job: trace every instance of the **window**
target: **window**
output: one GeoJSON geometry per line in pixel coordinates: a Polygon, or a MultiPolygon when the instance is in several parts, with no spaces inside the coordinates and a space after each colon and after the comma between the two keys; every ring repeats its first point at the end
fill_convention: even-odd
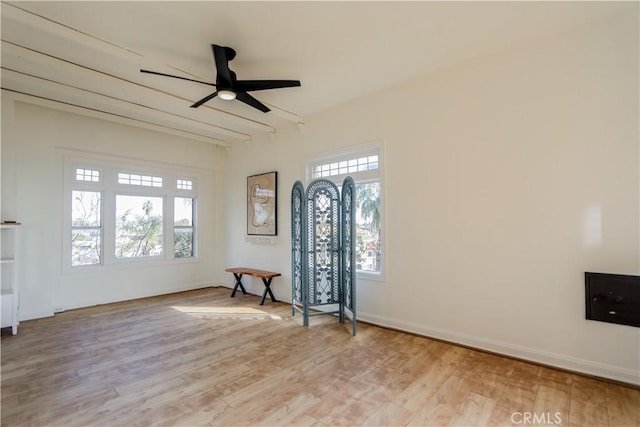
{"type": "Polygon", "coordinates": [[[125,173],[118,173],[118,183],[121,184],[141,186],[152,187],[162,187],[162,183],[163,181],[161,177],[144,175],[125,173]]]}
{"type": "Polygon", "coordinates": [[[100,264],[102,260],[101,255],[102,228],[101,215],[101,193],[93,191],[72,191],[71,228],[72,233],[71,240],[72,251],[71,258],[71,264],[75,266],[100,264]]]}
{"type": "Polygon", "coordinates": [[[174,257],[179,258],[190,257],[194,256],[194,205],[194,198],[174,197],[174,257]]]}
{"type": "Polygon", "coordinates": [[[159,197],[116,195],[116,201],[115,254],[116,258],[126,258],[145,257],[162,255],[163,251],[163,199],[159,197]]]}
{"type": "Polygon", "coordinates": [[[357,157],[325,164],[313,166],[313,178],[329,177],[339,175],[355,174],[361,172],[378,169],[379,165],[379,155],[370,155],[372,156],[357,157]]]}
{"type": "Polygon", "coordinates": [[[96,170],[85,169],[81,169],[79,168],[77,169],[76,170],[76,180],[81,181],[95,182],[99,182],[100,180],[100,172],[96,170]]]}
{"type": "Polygon", "coordinates": [[[356,183],[356,266],[357,270],[373,272],[381,272],[382,253],[380,233],[381,229],[381,189],[380,180],[371,182],[356,183]]]}
{"type": "Polygon", "coordinates": [[[341,154],[329,156],[308,163],[308,173],[310,180],[320,178],[330,179],[340,186],[346,176],[350,176],[354,179],[356,192],[356,267],[358,272],[379,275],[383,272],[383,249],[382,240],[383,219],[381,167],[382,161],[382,145],[379,143],[360,146],[341,154]]]}
{"type": "Polygon", "coordinates": [[[179,179],[177,181],[177,185],[176,185],[178,190],[192,190],[193,188],[193,184],[191,180],[187,180],[179,179]]]}
{"type": "Polygon", "coordinates": [[[196,222],[197,192],[197,181],[192,177],[177,174],[160,166],[156,166],[141,162],[139,170],[135,165],[136,161],[130,160],[126,169],[120,166],[122,159],[107,159],[97,155],[95,160],[65,158],[65,197],[67,201],[65,209],[64,232],[69,238],[64,241],[63,254],[64,265],[73,269],[94,268],[152,260],[159,261],[186,260],[197,257],[197,226],[196,222]]]}

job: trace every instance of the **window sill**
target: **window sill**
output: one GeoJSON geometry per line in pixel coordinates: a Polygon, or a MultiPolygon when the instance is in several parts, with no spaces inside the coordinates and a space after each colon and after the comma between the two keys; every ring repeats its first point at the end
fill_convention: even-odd
{"type": "Polygon", "coordinates": [[[360,272],[356,272],[356,280],[359,281],[370,281],[384,283],[386,282],[386,278],[384,274],[382,273],[365,272],[359,271],[360,272]]]}

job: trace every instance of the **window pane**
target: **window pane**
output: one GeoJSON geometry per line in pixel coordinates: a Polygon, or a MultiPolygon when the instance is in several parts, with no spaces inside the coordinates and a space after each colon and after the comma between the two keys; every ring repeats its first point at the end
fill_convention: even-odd
{"type": "Polygon", "coordinates": [[[163,234],[162,225],[163,201],[162,197],[134,196],[116,195],[116,241],[115,254],[117,258],[125,258],[162,255],[163,234]]]}
{"type": "Polygon", "coordinates": [[[99,227],[101,223],[101,192],[83,191],[72,191],[72,227],[99,227]]]}
{"type": "Polygon", "coordinates": [[[362,271],[377,272],[381,272],[382,256],[382,247],[380,239],[381,211],[380,184],[379,181],[356,185],[356,269],[362,271]]]}
{"type": "Polygon", "coordinates": [[[190,180],[184,180],[178,179],[177,182],[177,189],[184,190],[192,190],[193,188],[193,182],[190,180]]]}
{"type": "Polygon", "coordinates": [[[193,198],[174,197],[174,226],[193,226],[193,198]]]}
{"type": "Polygon", "coordinates": [[[99,182],[99,177],[100,173],[99,171],[79,168],[77,168],[76,171],[76,180],[81,181],[95,182],[99,182]]]}
{"type": "Polygon", "coordinates": [[[376,154],[364,157],[359,157],[313,166],[312,176],[313,178],[324,177],[329,177],[350,174],[378,169],[380,156],[376,154]]]}
{"type": "Polygon", "coordinates": [[[181,228],[174,230],[174,253],[176,258],[191,257],[194,255],[193,248],[193,228],[181,228]]]}
{"type": "Polygon", "coordinates": [[[174,224],[176,228],[174,228],[174,256],[177,258],[190,257],[194,256],[193,241],[194,232],[193,228],[194,222],[194,199],[190,198],[174,197],[174,224]]]}
{"type": "Polygon", "coordinates": [[[157,177],[144,175],[124,173],[118,173],[118,183],[131,185],[153,187],[162,187],[162,177],[157,177]]]}
{"type": "Polygon", "coordinates": [[[90,265],[99,264],[101,261],[100,257],[101,241],[101,229],[91,229],[87,230],[75,229],[72,232],[72,266],[90,265]]]}

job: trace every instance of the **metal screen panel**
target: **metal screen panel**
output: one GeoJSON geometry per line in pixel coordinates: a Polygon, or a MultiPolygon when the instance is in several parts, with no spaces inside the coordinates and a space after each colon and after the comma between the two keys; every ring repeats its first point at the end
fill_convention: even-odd
{"type": "Polygon", "coordinates": [[[308,302],[309,306],[336,304],[340,302],[340,274],[339,263],[340,233],[339,222],[340,218],[339,211],[339,191],[337,186],[329,180],[321,179],[312,182],[307,189],[306,198],[307,203],[306,222],[308,232],[307,236],[307,266],[309,274],[307,278],[308,288],[308,302]]]}
{"type": "MultiPolygon", "coordinates": [[[[303,262],[306,232],[305,234],[304,217],[303,212],[305,207],[304,200],[305,195],[303,185],[300,181],[294,182],[291,198],[291,217],[292,225],[291,233],[292,239],[292,253],[291,257],[292,267],[292,305],[304,304],[303,297],[303,290],[304,276],[306,271],[303,267],[303,262]]],[[[292,313],[295,314],[295,307],[292,307],[292,313]]]]}
{"type": "Polygon", "coordinates": [[[356,314],[355,295],[356,291],[355,284],[355,238],[355,185],[352,177],[346,177],[343,183],[342,190],[341,229],[342,263],[341,267],[343,295],[342,302],[344,306],[341,312],[341,320],[345,314],[344,307],[352,312],[350,316],[353,326],[353,335],[356,335],[356,314]]]}

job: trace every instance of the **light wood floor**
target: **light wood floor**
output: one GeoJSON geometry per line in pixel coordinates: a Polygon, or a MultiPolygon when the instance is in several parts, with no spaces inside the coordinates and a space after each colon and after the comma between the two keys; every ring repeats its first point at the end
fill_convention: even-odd
{"type": "Polygon", "coordinates": [[[70,311],[45,319],[22,322],[16,337],[3,333],[1,353],[1,425],[66,426],[198,426],[367,425],[456,426],[550,424],[586,426],[638,426],[640,422],[640,391],[635,389],[475,351],[408,334],[360,323],[357,337],[350,336],[349,327],[328,316],[313,317],[309,328],[302,327],[300,315],[292,319],[288,303],[258,305],[259,297],[239,295],[231,300],[228,288],[213,288],[70,311]]]}

